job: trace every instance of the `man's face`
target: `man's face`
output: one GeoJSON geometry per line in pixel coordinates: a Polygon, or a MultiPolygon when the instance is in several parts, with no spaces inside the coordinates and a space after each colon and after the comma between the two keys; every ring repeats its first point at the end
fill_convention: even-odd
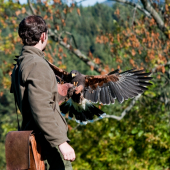
{"type": "Polygon", "coordinates": [[[44,33],[45,35],[44,41],[42,45],[43,46],[42,51],[45,51],[48,39],[48,29],[46,33],[44,33]]]}

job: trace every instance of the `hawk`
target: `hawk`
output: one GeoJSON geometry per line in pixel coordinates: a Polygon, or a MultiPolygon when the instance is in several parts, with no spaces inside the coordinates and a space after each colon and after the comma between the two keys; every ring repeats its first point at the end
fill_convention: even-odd
{"type": "Polygon", "coordinates": [[[99,75],[91,76],[82,74],[76,70],[73,70],[69,73],[59,68],[51,63],[47,61],[54,72],[56,76],[58,83],[72,83],[75,87],[75,91],[73,91],[73,95],[68,100],[64,102],[60,105],[60,109],[63,115],[69,112],[69,119],[72,119],[74,114],[77,123],[84,124],[84,125],[89,122],[93,122],[94,114],[101,118],[106,114],[100,109],[93,105],[93,103],[99,103],[105,105],[115,104],[115,99],[117,99],[120,104],[125,100],[131,98],[131,99],[138,95],[143,93],[147,89],[146,87],[153,84],[147,82],[153,78],[148,76],[152,73],[147,73],[142,70],[131,69],[120,73],[118,69],[109,73],[105,75],[99,75]]]}

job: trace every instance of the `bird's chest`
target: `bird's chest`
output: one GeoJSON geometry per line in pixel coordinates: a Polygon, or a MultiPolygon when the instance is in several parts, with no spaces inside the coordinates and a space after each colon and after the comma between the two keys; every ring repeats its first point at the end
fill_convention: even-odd
{"type": "Polygon", "coordinates": [[[76,77],[72,79],[71,82],[73,84],[76,86],[83,85],[84,86],[85,85],[85,81],[84,77],[76,77]]]}
{"type": "MultiPolygon", "coordinates": [[[[85,82],[85,81],[84,77],[74,77],[71,81],[71,82],[74,86],[78,86],[82,85],[84,88],[85,82]]],[[[83,90],[81,93],[77,94],[74,92],[72,98],[73,101],[80,104],[82,102],[83,98],[83,90]]]]}

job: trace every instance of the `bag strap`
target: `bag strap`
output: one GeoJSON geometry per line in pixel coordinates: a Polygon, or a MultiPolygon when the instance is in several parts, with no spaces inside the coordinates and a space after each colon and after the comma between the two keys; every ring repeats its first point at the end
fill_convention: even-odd
{"type": "MultiPolygon", "coordinates": [[[[21,128],[19,123],[18,113],[17,113],[17,97],[16,97],[16,93],[15,90],[13,90],[13,93],[14,93],[14,100],[15,100],[15,110],[16,110],[16,114],[17,114],[18,131],[20,131],[21,130],[21,128]]],[[[19,67],[20,63],[21,63],[21,61],[17,60],[17,64],[15,65],[15,67],[17,66],[19,67]]],[[[15,76],[16,76],[16,74],[18,74],[18,70],[17,70],[17,72],[15,72],[15,76]]],[[[12,83],[12,87],[14,89],[14,87],[13,87],[13,83],[12,83]]],[[[14,68],[15,69],[15,68],[14,68]]],[[[17,68],[18,69],[18,68],[17,68]]],[[[13,79],[13,78],[12,78],[13,79]]]]}
{"type": "Polygon", "coordinates": [[[19,132],[21,129],[19,122],[17,110],[17,106],[15,92],[14,94],[15,106],[15,108],[17,116],[18,129],[19,132]]]}

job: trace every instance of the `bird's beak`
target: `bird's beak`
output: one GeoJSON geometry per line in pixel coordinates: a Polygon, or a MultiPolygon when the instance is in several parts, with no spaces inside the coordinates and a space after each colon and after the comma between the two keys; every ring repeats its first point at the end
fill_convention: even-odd
{"type": "Polygon", "coordinates": [[[76,76],[73,72],[72,75],[72,77],[75,77],[76,76]]]}

